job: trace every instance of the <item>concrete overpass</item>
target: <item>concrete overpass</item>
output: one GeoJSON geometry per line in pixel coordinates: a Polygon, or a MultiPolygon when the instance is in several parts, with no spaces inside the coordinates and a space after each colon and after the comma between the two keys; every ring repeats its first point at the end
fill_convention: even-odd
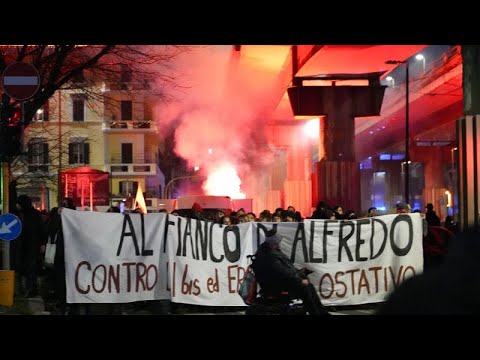
{"type": "MultiPolygon", "coordinates": [[[[307,141],[296,141],[292,143],[292,138],[305,139],[300,129],[306,121],[295,119],[286,89],[295,83],[296,78],[314,78],[319,75],[332,74],[352,74],[381,73],[382,81],[397,66],[393,64],[386,64],[387,60],[405,60],[426,48],[426,45],[340,45],[256,46],[242,45],[238,50],[243,58],[273,74],[270,86],[271,91],[264,121],[268,124],[267,138],[270,145],[280,150],[277,161],[285,163],[286,170],[273,169],[269,183],[274,184],[267,194],[252,195],[259,200],[255,207],[257,211],[293,204],[305,215],[310,215],[312,206],[319,198],[315,196],[319,186],[336,187],[332,192],[341,193],[348,190],[351,178],[339,184],[333,171],[330,183],[318,184],[318,176],[323,171],[319,169],[312,169],[312,162],[322,159],[322,148],[321,143],[317,148],[307,141]]],[[[355,161],[359,162],[366,157],[381,153],[385,149],[395,144],[400,148],[404,134],[404,111],[405,107],[404,94],[399,83],[396,89],[387,89],[380,117],[372,118],[356,118],[355,123],[355,161]],[[373,142],[371,132],[376,135],[378,126],[384,131],[373,142]]],[[[412,109],[412,131],[421,123],[418,119],[423,118],[429,113],[450,107],[447,101],[440,104],[419,93],[411,97],[412,109]]],[[[431,84],[429,89],[443,91],[438,84],[442,83],[447,84],[450,79],[439,79],[436,84],[431,84]]],[[[357,212],[365,207],[363,200],[361,205],[353,207],[357,212]]],[[[452,112],[457,113],[458,104],[454,104],[452,112]]],[[[319,131],[320,143],[323,134],[319,131]]]]}

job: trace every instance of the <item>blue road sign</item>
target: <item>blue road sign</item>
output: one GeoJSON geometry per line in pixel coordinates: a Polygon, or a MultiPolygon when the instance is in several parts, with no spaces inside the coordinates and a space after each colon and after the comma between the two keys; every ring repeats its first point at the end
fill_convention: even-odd
{"type": "Polygon", "coordinates": [[[16,239],[20,235],[22,228],[22,224],[20,220],[16,215],[9,213],[0,215],[0,239],[4,240],[9,241],[16,239]]]}

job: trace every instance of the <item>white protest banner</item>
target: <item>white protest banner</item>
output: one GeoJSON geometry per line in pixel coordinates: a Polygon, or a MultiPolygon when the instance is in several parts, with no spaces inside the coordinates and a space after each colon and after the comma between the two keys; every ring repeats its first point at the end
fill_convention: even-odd
{"type": "Polygon", "coordinates": [[[239,283],[243,278],[248,265],[246,257],[254,252],[252,237],[252,231],[256,228],[255,223],[247,223],[236,226],[226,226],[192,219],[169,216],[167,244],[169,283],[173,302],[215,306],[245,306],[244,302],[237,293],[239,283]]]}
{"type": "Polygon", "coordinates": [[[65,246],[65,257],[67,296],[67,303],[117,303],[159,299],[168,299],[170,295],[166,288],[166,277],[162,270],[166,265],[166,257],[162,257],[160,253],[165,224],[165,216],[148,216],[141,214],[128,214],[88,212],[63,209],[61,215],[65,246]]]}
{"type": "Polygon", "coordinates": [[[159,299],[171,299],[176,302],[216,306],[244,306],[243,302],[237,293],[239,281],[243,278],[247,265],[247,255],[253,253],[251,232],[253,228],[253,223],[230,227],[203,221],[159,214],[126,214],[82,212],[65,209],[62,213],[62,218],[65,246],[66,279],[67,285],[67,303],[117,303],[159,299]]]}
{"type": "Polygon", "coordinates": [[[324,305],[353,305],[380,302],[385,300],[389,293],[407,278],[423,271],[423,230],[420,214],[403,214],[399,215],[388,215],[371,218],[348,221],[326,220],[308,220],[293,227],[286,223],[278,223],[278,230],[284,237],[281,248],[299,268],[306,267],[314,271],[308,278],[317,290],[324,305]]]}
{"type": "Polygon", "coordinates": [[[407,278],[423,271],[422,222],[419,214],[388,215],[374,218],[347,221],[325,220],[307,220],[303,223],[251,223],[227,226],[163,214],[126,214],[80,212],[65,210],[62,214],[66,255],[67,296],[68,302],[129,302],[133,301],[171,298],[175,302],[214,306],[243,306],[243,302],[237,293],[238,284],[244,275],[248,264],[246,256],[254,253],[268,230],[277,231],[283,236],[282,249],[298,267],[307,267],[314,271],[310,278],[325,305],[351,305],[383,301],[389,293],[407,278]]]}

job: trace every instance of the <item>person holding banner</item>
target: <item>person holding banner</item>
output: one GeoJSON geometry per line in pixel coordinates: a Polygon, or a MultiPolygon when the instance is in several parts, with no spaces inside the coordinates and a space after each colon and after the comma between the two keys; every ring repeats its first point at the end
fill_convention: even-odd
{"type": "Polygon", "coordinates": [[[66,287],[65,262],[64,241],[61,220],[61,213],[63,208],[68,208],[76,211],[76,206],[71,198],[67,197],[62,200],[62,201],[55,216],[52,217],[48,227],[48,235],[52,238],[56,238],[56,250],[53,271],[53,278],[54,294],[59,314],[64,315],[67,309],[66,300],[66,287]]]}
{"type": "MultiPolygon", "coordinates": [[[[396,210],[397,214],[410,213],[411,213],[411,208],[409,204],[404,202],[400,202],[396,204],[396,210]]],[[[421,213],[423,230],[423,235],[424,237],[427,236],[428,232],[428,224],[425,218],[425,215],[421,213]]]]}
{"type": "Polygon", "coordinates": [[[308,280],[308,275],[312,271],[307,269],[296,269],[292,262],[280,249],[280,243],[282,239],[280,234],[267,235],[265,242],[260,246],[255,255],[252,262],[252,267],[264,297],[269,298],[277,298],[281,297],[283,293],[288,292],[288,298],[293,299],[299,298],[303,301],[306,311],[311,315],[329,315],[328,311],[324,308],[318,295],[314,287],[308,280]]]}
{"type": "Polygon", "coordinates": [[[371,207],[368,209],[367,216],[368,217],[375,217],[380,215],[377,208],[375,207],[371,207]]]}

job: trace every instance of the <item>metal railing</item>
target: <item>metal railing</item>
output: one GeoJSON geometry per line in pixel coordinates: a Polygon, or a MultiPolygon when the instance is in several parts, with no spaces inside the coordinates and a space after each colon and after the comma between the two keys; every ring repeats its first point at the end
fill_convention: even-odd
{"type": "Polygon", "coordinates": [[[120,82],[114,82],[106,83],[104,86],[105,91],[123,91],[142,90],[146,90],[150,89],[150,86],[148,82],[135,81],[127,82],[122,82],[118,81],[120,82]]]}
{"type": "Polygon", "coordinates": [[[140,155],[135,155],[128,159],[117,153],[114,153],[110,155],[110,164],[150,164],[158,162],[156,156],[140,155]]]}
{"type": "Polygon", "coordinates": [[[108,121],[108,126],[113,129],[150,129],[151,127],[152,122],[149,120],[136,121],[130,120],[112,120],[108,121]]]}

